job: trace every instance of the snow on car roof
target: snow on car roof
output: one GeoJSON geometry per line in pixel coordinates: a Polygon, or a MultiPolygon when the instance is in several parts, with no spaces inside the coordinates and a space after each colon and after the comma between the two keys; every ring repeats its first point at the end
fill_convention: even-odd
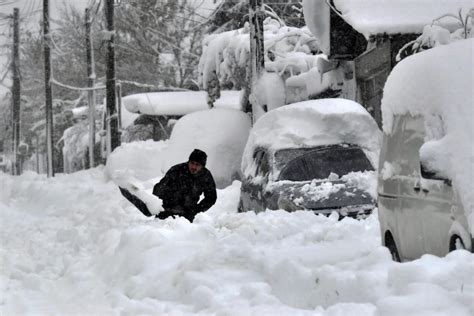
{"type": "Polygon", "coordinates": [[[295,103],[278,108],[267,113],[257,120],[250,134],[244,153],[242,164],[242,169],[246,175],[245,169],[250,166],[255,149],[259,147],[267,148],[273,151],[286,148],[296,148],[343,143],[357,144],[364,148],[374,166],[378,153],[381,134],[375,121],[361,105],[351,100],[336,98],[334,99],[325,99],[313,100],[295,103]]]}
{"type": "MultiPolygon", "coordinates": [[[[122,98],[122,101],[128,111],[134,113],[138,113],[150,115],[183,115],[197,111],[208,109],[207,100],[207,93],[204,91],[171,91],[169,92],[160,92],[133,94],[122,98]]],[[[221,97],[214,103],[216,107],[220,107],[236,109],[240,109],[240,91],[221,91],[221,97]]]]}
{"type": "MultiPolygon", "coordinates": [[[[432,21],[446,14],[453,14],[457,16],[460,8],[465,15],[473,5],[473,0],[439,0],[435,1],[429,0],[334,0],[334,5],[342,14],[343,19],[356,30],[361,33],[367,38],[371,35],[387,33],[387,34],[408,33],[422,33],[423,27],[432,23],[432,21]]],[[[305,19],[311,31],[315,34],[319,33],[318,27],[312,27],[318,24],[322,19],[322,4],[325,4],[326,0],[304,0],[304,9],[305,19]]],[[[460,27],[458,20],[451,18],[445,18],[436,23],[448,29],[453,30],[460,27]]]]}
{"type": "MultiPolygon", "coordinates": [[[[412,115],[422,115],[426,118],[441,117],[444,136],[439,139],[433,139],[430,143],[429,153],[424,151],[429,148],[420,148],[420,154],[431,161],[436,171],[442,172],[453,181],[462,198],[464,207],[470,222],[471,234],[474,230],[474,221],[472,208],[474,204],[474,184],[472,180],[474,167],[474,131],[472,125],[474,114],[474,39],[467,39],[458,41],[448,45],[436,47],[409,57],[401,61],[393,70],[387,80],[382,101],[383,127],[385,133],[390,134],[392,130],[394,115],[400,115],[408,113],[412,115]]],[[[425,121],[426,133],[435,135],[437,126],[430,127],[429,122],[425,121]]]]}

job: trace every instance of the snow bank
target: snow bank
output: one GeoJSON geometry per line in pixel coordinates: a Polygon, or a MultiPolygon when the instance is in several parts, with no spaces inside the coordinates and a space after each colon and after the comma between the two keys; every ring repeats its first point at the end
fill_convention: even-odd
{"type": "Polygon", "coordinates": [[[140,142],[124,143],[112,152],[107,161],[105,171],[108,179],[112,179],[116,171],[125,172],[138,179],[153,182],[162,177],[170,167],[176,164],[187,161],[189,156],[193,149],[198,148],[205,151],[208,156],[207,167],[213,175],[217,185],[220,188],[230,185],[234,179],[239,178],[242,153],[250,130],[250,117],[239,110],[217,108],[209,110],[199,111],[183,116],[175,125],[169,140],[157,142],[150,140],[140,142]]]}
{"type": "Polygon", "coordinates": [[[421,155],[431,166],[435,170],[449,177],[460,194],[471,228],[471,235],[474,231],[474,189],[473,180],[474,161],[472,120],[474,116],[474,38],[455,42],[449,45],[441,46],[416,54],[405,59],[396,66],[388,78],[385,88],[382,102],[383,124],[384,133],[391,134],[394,115],[409,113],[414,116],[422,115],[426,118],[425,125],[427,132],[426,142],[419,151],[421,155]]]}
{"type": "Polygon", "coordinates": [[[364,108],[356,102],[344,99],[319,99],[287,105],[267,113],[256,122],[250,134],[244,153],[242,163],[242,169],[245,175],[250,174],[252,167],[252,158],[255,148],[260,147],[268,148],[272,151],[288,148],[309,147],[328,144],[347,143],[360,145],[366,153],[374,166],[377,165],[381,134],[374,120],[364,108]]]}
{"type": "Polygon", "coordinates": [[[244,147],[247,140],[251,125],[249,116],[241,111],[228,109],[219,109],[215,108],[210,110],[201,111],[189,114],[181,118],[175,125],[169,140],[169,145],[166,151],[165,170],[177,163],[187,161],[189,156],[193,149],[198,148],[206,152],[208,156],[206,167],[211,171],[218,187],[222,188],[232,183],[232,180],[239,177],[241,160],[244,147]]]}
{"type": "Polygon", "coordinates": [[[15,177],[0,173],[0,295],[2,299],[0,313],[6,315],[55,315],[78,314],[111,315],[280,315],[323,316],[346,315],[360,316],[391,315],[447,315],[466,316],[474,314],[474,282],[471,276],[474,268],[474,254],[461,250],[442,258],[427,255],[418,260],[402,264],[393,262],[387,249],[381,246],[379,225],[376,213],[366,220],[358,221],[348,218],[338,221],[337,216],[323,217],[306,211],[290,213],[283,211],[236,213],[240,185],[237,181],[224,190],[218,190],[217,204],[207,212],[198,215],[192,224],[184,219],[153,220],[142,215],[122,197],[114,184],[105,181],[101,168],[58,176],[51,178],[31,173],[15,177]]]}
{"type": "Polygon", "coordinates": [[[157,142],[151,140],[127,143],[122,143],[120,147],[116,148],[108,157],[104,171],[107,178],[111,180],[116,171],[127,172],[138,179],[144,181],[162,177],[167,171],[163,163],[168,145],[168,141],[161,141],[157,142]]]}
{"type": "MultiPolygon", "coordinates": [[[[472,0],[444,0],[433,2],[428,0],[333,0],[335,6],[341,13],[345,21],[368,39],[372,35],[381,34],[414,33],[418,34],[422,33],[424,26],[430,24],[436,19],[446,14],[453,14],[457,16],[460,8],[466,14],[474,5],[472,0]]],[[[328,49],[329,41],[329,10],[325,0],[303,0],[303,7],[305,20],[309,28],[318,39],[323,48],[328,49]]],[[[456,19],[448,18],[435,22],[439,25],[452,31],[460,27],[456,19]]]]}
{"type": "MultiPolygon", "coordinates": [[[[207,92],[203,91],[181,91],[177,92],[160,92],[135,94],[123,97],[122,101],[125,107],[129,112],[153,115],[184,115],[196,111],[208,109],[207,100],[207,92]]],[[[215,107],[219,107],[236,109],[240,109],[240,91],[221,91],[221,97],[215,103],[215,107]]]]}

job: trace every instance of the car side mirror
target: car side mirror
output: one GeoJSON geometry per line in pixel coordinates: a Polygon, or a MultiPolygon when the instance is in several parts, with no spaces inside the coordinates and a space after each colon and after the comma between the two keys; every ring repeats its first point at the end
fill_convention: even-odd
{"type": "Polygon", "coordinates": [[[425,179],[435,180],[439,180],[444,182],[446,185],[451,186],[452,186],[452,182],[451,180],[446,178],[439,175],[434,171],[428,169],[423,162],[420,162],[420,169],[421,177],[425,179]]]}

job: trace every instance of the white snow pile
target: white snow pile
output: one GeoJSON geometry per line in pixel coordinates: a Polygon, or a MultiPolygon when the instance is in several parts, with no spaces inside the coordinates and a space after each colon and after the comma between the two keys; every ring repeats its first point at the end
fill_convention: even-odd
{"type": "Polygon", "coordinates": [[[316,201],[328,199],[330,195],[334,194],[341,190],[345,188],[345,184],[337,184],[327,181],[321,183],[320,184],[318,180],[314,180],[306,184],[301,188],[301,192],[306,194],[311,197],[312,200],[316,201]]]}
{"type": "Polygon", "coordinates": [[[323,99],[306,101],[287,105],[267,113],[256,122],[249,136],[242,160],[242,169],[245,175],[251,174],[255,167],[253,161],[253,153],[257,147],[267,148],[273,152],[280,149],[309,147],[345,143],[360,145],[370,160],[373,166],[377,166],[381,137],[381,133],[375,121],[363,107],[354,101],[336,98],[337,99],[323,99]]]}
{"type": "Polygon", "coordinates": [[[227,186],[232,183],[233,179],[239,179],[240,168],[242,155],[249,133],[251,126],[250,117],[241,111],[229,109],[215,109],[201,111],[189,114],[181,118],[176,124],[173,129],[165,155],[165,170],[177,163],[187,161],[189,156],[193,149],[197,148],[202,150],[207,153],[208,157],[206,166],[211,172],[216,182],[216,185],[221,188],[227,186]]]}
{"type": "Polygon", "coordinates": [[[453,185],[460,194],[464,208],[470,224],[472,234],[474,230],[474,186],[473,182],[474,158],[473,144],[474,134],[472,126],[474,115],[474,39],[467,39],[447,45],[437,47],[411,56],[401,61],[394,69],[388,78],[385,88],[382,102],[383,124],[384,133],[391,134],[394,116],[409,113],[414,116],[421,115],[425,116],[426,141],[420,150],[421,159],[427,164],[429,168],[447,177],[453,181],[453,185]]]}
{"type": "Polygon", "coordinates": [[[335,215],[326,217],[303,211],[291,213],[279,211],[236,213],[240,183],[235,182],[224,190],[218,190],[217,204],[207,212],[198,215],[192,224],[183,218],[158,220],[145,217],[123,198],[114,184],[105,181],[101,168],[51,178],[31,173],[16,177],[0,173],[0,314],[7,315],[261,315],[331,316],[336,315],[370,316],[383,315],[445,315],[468,316],[474,314],[474,281],[471,274],[474,269],[474,254],[459,249],[443,258],[427,255],[415,261],[401,264],[393,262],[387,249],[381,246],[379,226],[376,214],[360,222],[347,217],[340,222],[335,215]]]}
{"type": "MultiPolygon", "coordinates": [[[[156,141],[151,140],[137,142],[123,143],[110,154],[107,160],[105,170],[106,177],[109,179],[113,178],[117,172],[126,172],[130,175],[142,181],[158,178],[161,178],[167,170],[165,167],[163,162],[167,154],[166,150],[168,147],[168,140],[155,142],[156,141]]],[[[182,161],[176,161],[177,163],[182,161]]]]}
{"type": "Polygon", "coordinates": [[[124,173],[143,181],[154,181],[162,177],[170,167],[176,164],[188,161],[190,153],[196,148],[200,149],[206,152],[208,156],[206,167],[210,170],[219,188],[225,187],[231,184],[234,179],[240,179],[240,170],[242,155],[250,131],[251,125],[249,116],[241,111],[231,109],[216,108],[209,110],[198,111],[184,116],[178,120],[174,127],[169,140],[156,142],[149,140],[140,142],[124,143],[113,151],[107,161],[105,171],[108,179],[113,179],[117,173],[124,173]]]}
{"type": "MultiPolygon", "coordinates": [[[[460,9],[466,14],[474,5],[472,0],[449,0],[437,1],[435,5],[431,1],[421,0],[333,0],[335,8],[340,11],[343,19],[348,23],[357,31],[364,35],[368,39],[371,35],[384,34],[410,33],[421,34],[425,26],[432,24],[433,20],[437,19],[447,14],[458,15],[460,9]]],[[[330,10],[326,0],[303,0],[303,10],[306,23],[308,27],[318,39],[321,48],[323,52],[328,53],[325,49],[329,49],[329,14],[330,10]]],[[[459,28],[459,22],[454,18],[446,18],[448,19],[437,20],[436,24],[451,31],[459,28]]]]}
{"type": "MultiPolygon", "coordinates": [[[[125,107],[129,112],[153,115],[184,115],[193,112],[208,109],[207,98],[207,93],[204,91],[172,91],[170,92],[163,92],[143,93],[130,95],[123,97],[122,101],[125,107]]],[[[221,96],[214,104],[215,107],[219,107],[236,109],[240,109],[240,91],[227,91],[221,91],[221,96]]]]}

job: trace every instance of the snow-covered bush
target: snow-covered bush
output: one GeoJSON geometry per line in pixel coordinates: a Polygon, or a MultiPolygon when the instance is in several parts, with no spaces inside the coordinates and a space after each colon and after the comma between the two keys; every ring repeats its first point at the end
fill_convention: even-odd
{"type": "MultiPolygon", "coordinates": [[[[276,73],[286,85],[287,79],[307,72],[316,66],[318,59],[325,55],[316,55],[319,51],[315,39],[306,27],[300,28],[285,26],[279,20],[268,18],[264,20],[264,36],[265,68],[268,73],[276,73]]],[[[205,90],[215,73],[221,86],[231,86],[236,89],[245,88],[241,83],[248,84],[248,67],[250,60],[249,27],[247,23],[243,28],[217,34],[212,34],[206,37],[203,42],[203,51],[199,65],[199,83],[205,90]]],[[[303,81],[304,92],[301,96],[295,95],[292,101],[306,99],[308,95],[303,81]]],[[[283,100],[282,104],[286,104],[289,100],[283,100]]]]}
{"type": "Polygon", "coordinates": [[[463,16],[461,9],[457,16],[452,14],[446,14],[432,21],[433,23],[424,27],[423,32],[418,38],[408,43],[401,48],[397,56],[397,61],[398,61],[408,56],[440,45],[445,45],[460,40],[474,37],[473,27],[474,21],[474,7],[467,14],[463,16]],[[440,20],[448,18],[458,20],[460,27],[452,32],[442,26],[435,24],[440,20]]]}

